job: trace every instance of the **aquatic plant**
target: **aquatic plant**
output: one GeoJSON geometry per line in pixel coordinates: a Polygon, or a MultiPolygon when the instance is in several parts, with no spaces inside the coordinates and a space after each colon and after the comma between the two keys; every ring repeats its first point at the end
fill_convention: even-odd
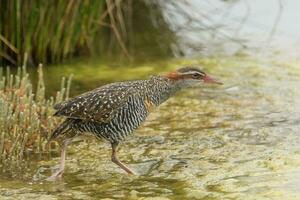
{"type": "Polygon", "coordinates": [[[26,71],[26,64],[18,68],[16,74],[13,74],[8,66],[6,69],[0,68],[0,164],[17,164],[21,162],[26,154],[35,153],[42,153],[50,150],[48,148],[56,148],[56,145],[46,145],[51,132],[58,120],[52,117],[53,111],[52,107],[54,103],[61,101],[68,98],[70,85],[71,81],[71,77],[67,79],[63,77],[61,84],[61,89],[57,93],[55,97],[45,98],[45,85],[43,79],[43,75],[42,64],[38,68],[38,80],[35,87],[29,79],[29,75],[26,71]]]}

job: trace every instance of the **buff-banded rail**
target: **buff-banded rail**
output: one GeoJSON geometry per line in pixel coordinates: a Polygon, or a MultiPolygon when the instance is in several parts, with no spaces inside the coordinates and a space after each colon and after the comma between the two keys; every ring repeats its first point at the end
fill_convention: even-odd
{"type": "Polygon", "coordinates": [[[108,84],[80,95],[61,103],[56,104],[53,109],[56,109],[54,116],[61,116],[66,118],[54,131],[50,139],[53,140],[59,136],[63,136],[63,141],[61,145],[61,155],[59,169],[55,171],[49,179],[52,180],[62,177],[64,171],[66,155],[66,148],[76,137],[84,135],[91,135],[99,139],[103,139],[109,142],[112,148],[111,161],[119,166],[129,174],[133,174],[132,170],[119,160],[117,153],[117,146],[123,141],[136,129],[144,122],[152,109],[158,106],[167,100],[180,90],[207,83],[222,84],[201,70],[197,67],[184,67],[177,70],[161,75],[150,76],[150,79],[119,82],[108,84]]]}

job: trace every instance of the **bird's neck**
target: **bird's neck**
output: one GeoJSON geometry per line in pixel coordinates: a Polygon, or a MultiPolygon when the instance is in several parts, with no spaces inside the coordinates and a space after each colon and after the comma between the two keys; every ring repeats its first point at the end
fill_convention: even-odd
{"type": "Polygon", "coordinates": [[[157,106],[169,99],[172,96],[178,91],[182,89],[183,87],[183,85],[178,83],[177,81],[169,79],[165,77],[161,76],[154,76],[149,79],[149,89],[148,96],[153,103],[157,106]]]}

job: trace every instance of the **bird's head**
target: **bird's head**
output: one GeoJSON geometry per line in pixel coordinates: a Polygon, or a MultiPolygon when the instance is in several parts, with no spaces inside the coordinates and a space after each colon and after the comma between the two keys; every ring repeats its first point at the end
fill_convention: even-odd
{"type": "Polygon", "coordinates": [[[203,83],[214,84],[223,84],[212,77],[208,75],[197,67],[184,67],[169,73],[165,75],[166,78],[173,81],[184,84],[188,86],[195,86],[203,83]]]}

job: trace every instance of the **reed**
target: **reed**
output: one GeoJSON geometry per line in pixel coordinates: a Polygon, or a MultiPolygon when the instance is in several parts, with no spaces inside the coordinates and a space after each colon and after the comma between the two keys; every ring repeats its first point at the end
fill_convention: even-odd
{"type": "Polygon", "coordinates": [[[63,78],[61,85],[61,90],[57,92],[56,97],[46,98],[45,95],[45,87],[43,77],[42,64],[38,68],[38,82],[36,88],[32,84],[26,71],[26,66],[24,65],[17,69],[17,73],[13,74],[10,72],[10,68],[6,68],[5,74],[3,68],[0,68],[0,164],[17,164],[21,162],[26,154],[48,152],[50,148],[56,148],[58,147],[46,145],[52,130],[57,123],[57,119],[54,119],[52,106],[57,102],[67,99],[69,92],[71,77],[67,79],[63,78]]]}
{"type": "Polygon", "coordinates": [[[100,20],[105,8],[105,0],[90,0],[78,1],[72,0],[68,1],[62,0],[47,1],[43,0],[26,1],[16,0],[0,0],[1,4],[0,24],[0,56],[14,65],[20,64],[22,55],[26,52],[29,56],[29,62],[35,63],[58,62],[63,60],[72,55],[77,54],[81,51],[90,53],[94,50],[92,45],[99,36],[100,26],[96,22],[100,20]]]}
{"type": "Polygon", "coordinates": [[[22,62],[22,55],[28,53],[28,61],[31,66],[36,66],[37,63],[60,63],[72,57],[84,56],[111,57],[115,60],[118,57],[131,60],[134,58],[171,55],[173,47],[176,43],[176,37],[164,17],[162,8],[156,0],[86,0],[36,0],[32,1],[10,0],[0,0],[0,65],[10,65],[19,66],[22,62]]]}

